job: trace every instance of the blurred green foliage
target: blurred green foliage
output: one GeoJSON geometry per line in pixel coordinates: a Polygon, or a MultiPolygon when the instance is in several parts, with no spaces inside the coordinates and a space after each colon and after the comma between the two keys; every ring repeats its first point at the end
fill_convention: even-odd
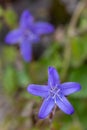
{"type": "Polygon", "coordinates": [[[11,28],[16,27],[17,21],[17,14],[16,14],[14,10],[13,12],[13,10],[8,8],[7,11],[6,9],[3,15],[5,21],[7,25],[11,28]]]}

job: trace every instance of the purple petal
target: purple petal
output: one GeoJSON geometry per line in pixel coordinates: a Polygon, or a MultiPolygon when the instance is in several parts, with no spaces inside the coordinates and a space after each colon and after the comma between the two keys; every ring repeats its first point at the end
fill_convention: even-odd
{"type": "Polygon", "coordinates": [[[14,44],[20,41],[21,35],[22,33],[20,29],[16,29],[8,33],[5,39],[5,42],[9,44],[14,44]]]}
{"type": "Polygon", "coordinates": [[[31,43],[38,43],[40,40],[39,36],[35,34],[31,33],[30,33],[28,38],[31,43]]]}
{"type": "Polygon", "coordinates": [[[20,20],[20,27],[25,28],[26,28],[30,25],[32,25],[34,19],[30,12],[27,10],[25,10],[22,14],[20,20]]]}
{"type": "Polygon", "coordinates": [[[61,86],[60,86],[62,90],[62,91],[65,96],[71,94],[75,92],[80,91],[81,87],[82,86],[78,83],[74,82],[68,82],[61,84],[61,86]]]}
{"type": "Polygon", "coordinates": [[[49,99],[45,99],[39,111],[39,116],[38,114],[39,118],[43,119],[47,117],[52,110],[55,104],[54,100],[50,98],[49,99]]]}
{"type": "Polygon", "coordinates": [[[57,105],[64,113],[69,114],[70,114],[70,115],[74,113],[74,108],[73,107],[65,97],[59,97],[61,98],[57,98],[56,103],[57,105]]]}
{"type": "Polygon", "coordinates": [[[43,34],[48,34],[53,32],[54,31],[54,27],[50,24],[46,22],[37,22],[35,25],[35,29],[36,33],[40,35],[43,34]]]}
{"type": "Polygon", "coordinates": [[[32,84],[28,86],[27,91],[32,94],[36,96],[45,97],[47,97],[49,93],[48,92],[48,86],[42,85],[38,85],[32,84]]]}
{"type": "Polygon", "coordinates": [[[59,86],[57,85],[60,84],[60,79],[58,74],[55,68],[53,67],[49,67],[48,70],[48,86],[53,87],[59,86]]]}
{"type": "Polygon", "coordinates": [[[21,54],[26,62],[27,62],[31,61],[32,57],[32,50],[31,43],[26,40],[23,40],[20,44],[20,48],[21,54]]]}

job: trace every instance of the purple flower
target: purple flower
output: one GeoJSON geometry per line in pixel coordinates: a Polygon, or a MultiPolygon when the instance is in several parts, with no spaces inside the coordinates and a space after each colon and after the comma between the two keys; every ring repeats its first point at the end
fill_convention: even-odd
{"type": "Polygon", "coordinates": [[[50,24],[46,22],[34,22],[34,18],[33,17],[27,9],[26,11],[24,11],[20,19],[19,26],[18,28],[14,30],[7,34],[6,39],[5,37],[5,42],[9,44],[14,44],[19,43],[21,55],[23,56],[24,60],[28,62],[29,61],[31,61],[32,57],[32,43],[36,43],[39,42],[40,38],[40,35],[52,33],[54,30],[53,26],[50,24]]]}
{"type": "Polygon", "coordinates": [[[48,70],[48,85],[37,85],[33,84],[29,85],[27,89],[29,93],[33,94],[34,95],[39,96],[43,98],[45,98],[43,103],[40,109],[39,114],[39,118],[43,119],[47,117],[49,113],[51,113],[52,110],[55,105],[57,105],[61,110],[67,114],[72,114],[74,113],[74,109],[73,107],[66,98],[65,96],[66,96],[75,92],[79,91],[81,88],[80,84],[75,82],[66,82],[61,84],[60,81],[59,75],[58,74],[55,68],[51,67],[49,67],[48,70]]]}

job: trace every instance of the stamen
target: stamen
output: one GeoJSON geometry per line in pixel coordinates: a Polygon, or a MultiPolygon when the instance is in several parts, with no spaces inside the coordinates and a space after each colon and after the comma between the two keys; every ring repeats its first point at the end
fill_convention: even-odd
{"type": "Polygon", "coordinates": [[[59,90],[57,86],[53,87],[50,89],[50,98],[51,96],[54,100],[56,104],[56,97],[60,98],[62,100],[60,96],[60,88],[59,90]]]}

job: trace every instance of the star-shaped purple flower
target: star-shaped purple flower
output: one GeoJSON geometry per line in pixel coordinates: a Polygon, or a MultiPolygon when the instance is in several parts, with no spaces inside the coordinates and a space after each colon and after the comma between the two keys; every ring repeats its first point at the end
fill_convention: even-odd
{"type": "Polygon", "coordinates": [[[19,27],[16,29],[8,33],[5,39],[5,42],[9,44],[14,44],[19,43],[21,55],[23,56],[24,60],[28,62],[29,61],[31,61],[32,57],[32,43],[36,43],[39,42],[40,38],[41,35],[46,34],[52,33],[54,31],[54,27],[50,24],[46,22],[34,22],[34,18],[33,17],[28,10],[25,10],[22,14],[21,19],[20,17],[19,27]]]}
{"type": "Polygon", "coordinates": [[[47,117],[52,110],[55,105],[57,105],[61,110],[67,114],[71,114],[70,115],[74,113],[74,109],[73,107],[66,98],[65,96],[66,96],[75,92],[79,91],[81,88],[80,84],[75,82],[66,82],[61,84],[60,81],[59,75],[58,74],[55,68],[51,67],[49,67],[48,70],[48,85],[37,85],[33,84],[29,85],[27,89],[29,93],[33,94],[34,95],[39,96],[43,98],[45,98],[43,103],[40,109],[39,114],[39,118],[43,119],[47,117]]]}

